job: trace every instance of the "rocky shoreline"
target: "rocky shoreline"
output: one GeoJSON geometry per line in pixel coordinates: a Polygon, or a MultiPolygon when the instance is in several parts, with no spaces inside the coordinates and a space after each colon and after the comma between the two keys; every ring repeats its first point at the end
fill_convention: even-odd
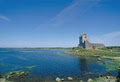
{"type": "Polygon", "coordinates": [[[0,78],[0,82],[120,82],[120,67],[117,72],[118,72],[118,76],[117,77],[111,76],[106,76],[100,75],[96,78],[89,78],[86,80],[82,80],[82,78],[78,77],[77,78],[73,77],[69,77],[65,78],[56,77],[55,79],[51,78],[43,78],[37,77],[31,78],[33,77],[27,77],[29,76],[29,72],[27,71],[18,71],[10,72],[4,75],[1,75],[0,78]]]}
{"type": "Polygon", "coordinates": [[[0,78],[0,82],[14,82],[14,80],[17,80],[22,78],[26,78],[29,74],[29,72],[27,71],[13,71],[15,72],[11,72],[4,74],[2,74],[0,78]]]}

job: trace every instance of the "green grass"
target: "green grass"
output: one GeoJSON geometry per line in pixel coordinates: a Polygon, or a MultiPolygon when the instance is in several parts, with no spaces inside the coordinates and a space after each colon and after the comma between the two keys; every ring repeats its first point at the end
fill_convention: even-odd
{"type": "Polygon", "coordinates": [[[118,48],[110,48],[108,47],[102,48],[95,50],[94,49],[86,50],[81,47],[73,47],[75,48],[71,48],[73,49],[67,52],[64,52],[67,54],[79,56],[97,56],[104,57],[102,56],[111,57],[120,57],[120,48],[116,47],[118,48]]]}
{"type": "Polygon", "coordinates": [[[100,50],[107,51],[116,52],[120,52],[120,47],[106,47],[104,48],[100,48],[100,50]]]}

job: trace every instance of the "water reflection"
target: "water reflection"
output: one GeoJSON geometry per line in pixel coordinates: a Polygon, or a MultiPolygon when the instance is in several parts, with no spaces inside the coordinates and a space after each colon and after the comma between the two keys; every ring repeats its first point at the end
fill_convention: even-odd
{"type": "Polygon", "coordinates": [[[83,58],[79,60],[80,62],[80,64],[81,76],[83,76],[87,73],[85,72],[88,72],[88,63],[86,59],[84,58],[83,58]]]}
{"type": "Polygon", "coordinates": [[[79,59],[80,65],[79,65],[81,73],[82,78],[83,77],[88,76],[98,76],[100,74],[104,74],[108,72],[108,71],[104,65],[101,65],[98,63],[96,58],[85,58],[83,57],[79,59]]]}

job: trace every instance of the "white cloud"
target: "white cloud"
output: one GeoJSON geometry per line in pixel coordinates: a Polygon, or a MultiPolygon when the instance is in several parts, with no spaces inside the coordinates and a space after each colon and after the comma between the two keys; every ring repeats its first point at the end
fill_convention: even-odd
{"type": "Polygon", "coordinates": [[[69,5],[63,9],[55,16],[43,24],[40,24],[37,28],[36,26],[37,31],[39,27],[60,27],[61,25],[65,25],[65,23],[71,20],[73,20],[69,18],[75,17],[79,17],[83,15],[84,14],[94,6],[101,1],[97,0],[73,0],[73,2],[69,5]],[[78,14],[79,12],[79,16],[78,14]]]}
{"type": "Polygon", "coordinates": [[[92,36],[91,38],[91,42],[103,43],[107,46],[120,46],[120,31],[116,32],[114,32],[106,34],[99,36],[95,37],[97,36],[92,36]]]}
{"type": "Polygon", "coordinates": [[[7,17],[2,15],[0,15],[0,20],[4,20],[9,22],[11,20],[7,17]]]}
{"type": "Polygon", "coordinates": [[[52,20],[52,21],[59,20],[59,18],[63,17],[67,12],[68,14],[68,10],[69,11],[78,5],[81,0],[76,0],[75,2],[65,8],[56,15],[52,20]]]}
{"type": "Polygon", "coordinates": [[[91,8],[99,2],[101,1],[99,0],[100,1],[96,0],[74,0],[74,2],[70,4],[70,5],[66,7],[62,10],[52,19],[50,20],[54,22],[55,22],[60,20],[62,21],[64,21],[60,19],[62,19],[67,16],[69,15],[67,14],[72,14],[73,12],[71,11],[77,8],[80,8],[76,10],[78,11],[75,13],[79,13],[77,12],[81,13],[78,15],[81,16],[91,8]]]}

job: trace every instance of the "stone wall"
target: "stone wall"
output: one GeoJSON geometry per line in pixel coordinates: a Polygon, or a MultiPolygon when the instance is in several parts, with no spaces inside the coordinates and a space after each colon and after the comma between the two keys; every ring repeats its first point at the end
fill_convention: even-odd
{"type": "Polygon", "coordinates": [[[96,43],[91,43],[91,46],[96,49],[98,48],[102,48],[105,47],[104,44],[96,43]]]}
{"type": "Polygon", "coordinates": [[[94,43],[90,43],[87,41],[86,40],[85,45],[83,48],[88,49],[96,49],[105,47],[104,44],[94,43]]]}
{"type": "Polygon", "coordinates": [[[92,49],[92,45],[87,41],[86,40],[84,44],[86,45],[82,48],[88,49],[92,49]]]}

